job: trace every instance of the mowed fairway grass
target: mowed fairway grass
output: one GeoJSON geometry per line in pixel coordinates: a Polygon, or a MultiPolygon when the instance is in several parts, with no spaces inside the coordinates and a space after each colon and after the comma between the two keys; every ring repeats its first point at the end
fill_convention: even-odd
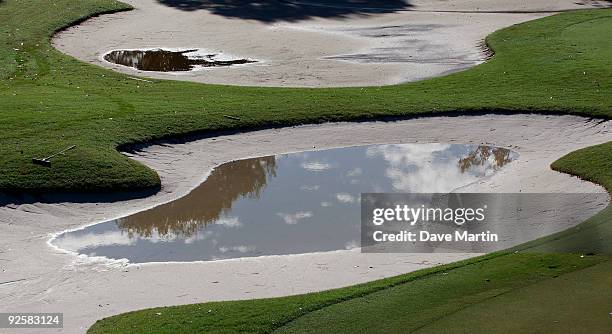
{"type": "MultiPolygon", "coordinates": [[[[123,4],[108,0],[8,0],[0,2],[0,190],[21,192],[72,191],[119,191],[159,187],[159,177],[152,170],[119,154],[117,147],[188,134],[330,121],[440,113],[529,112],[583,115],[609,120],[612,115],[612,10],[592,10],[561,14],[504,29],[489,36],[487,42],[497,55],[487,63],[460,73],[416,83],[386,87],[315,89],[282,89],[231,87],[167,81],[144,82],[66,57],[51,47],[48,41],[53,32],[83,18],[100,13],[130,9],[123,4]],[[55,160],[50,168],[33,165],[30,161],[71,145],[78,147],[55,160]],[[236,116],[241,120],[228,119],[224,115],[236,116]]],[[[587,327],[593,332],[607,332],[610,328],[609,302],[612,298],[612,289],[604,289],[612,276],[612,208],[608,208],[578,227],[528,244],[514,250],[356,286],[317,293],[272,299],[198,304],[133,312],[101,320],[90,329],[90,333],[296,332],[396,332],[421,331],[442,332],[459,329],[469,332],[496,330],[500,332],[525,331],[564,332],[587,327]]],[[[612,189],[612,142],[573,152],[552,165],[555,169],[582,177],[612,189]]]]}

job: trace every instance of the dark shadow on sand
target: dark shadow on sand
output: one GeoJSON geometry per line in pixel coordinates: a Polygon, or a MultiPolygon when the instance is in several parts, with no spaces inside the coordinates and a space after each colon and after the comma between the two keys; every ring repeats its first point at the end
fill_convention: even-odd
{"type": "Polygon", "coordinates": [[[295,4],[289,0],[157,0],[159,3],[186,11],[206,10],[214,14],[236,19],[255,20],[270,23],[281,21],[296,21],[314,18],[340,18],[350,15],[366,15],[380,13],[391,13],[412,7],[409,0],[296,0],[295,4]]]}

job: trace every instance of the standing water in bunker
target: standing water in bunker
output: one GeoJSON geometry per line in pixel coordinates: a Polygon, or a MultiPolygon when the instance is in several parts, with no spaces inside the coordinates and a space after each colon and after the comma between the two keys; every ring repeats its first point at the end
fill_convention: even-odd
{"type": "Polygon", "coordinates": [[[181,51],[174,51],[158,49],[152,50],[118,50],[112,51],[104,55],[104,59],[109,62],[138,69],[143,71],[172,72],[190,71],[206,67],[224,67],[241,64],[254,63],[254,60],[244,59],[218,59],[218,54],[200,54],[198,49],[185,50],[181,51]]]}
{"type": "Polygon", "coordinates": [[[211,260],[254,256],[292,254],[358,248],[360,237],[360,194],[370,192],[448,192],[489,176],[517,157],[516,153],[504,148],[479,145],[441,144],[394,144],[352,147],[263,157],[233,161],[217,166],[202,184],[180,199],[129,216],[58,235],[52,242],[56,247],[91,256],[102,256],[113,259],[127,259],[133,263],[175,261],[211,260]]]}

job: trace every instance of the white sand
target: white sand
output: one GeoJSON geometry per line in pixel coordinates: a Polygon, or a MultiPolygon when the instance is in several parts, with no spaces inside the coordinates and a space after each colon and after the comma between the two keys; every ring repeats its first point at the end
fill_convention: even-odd
{"type": "MultiPolygon", "coordinates": [[[[268,257],[188,264],[160,264],[127,266],[93,263],[53,249],[46,244],[51,233],[129,214],[180,197],[199,184],[214,166],[234,159],[305,150],[377,143],[451,142],[462,143],[484,143],[513,148],[521,157],[493,176],[465,190],[500,192],[603,192],[602,188],[570,176],[552,171],[548,164],[565,154],[579,148],[612,140],[612,122],[599,123],[582,118],[525,115],[507,116],[491,115],[471,117],[435,117],[393,122],[343,123],[259,131],[196,141],[185,144],[156,145],[148,147],[134,157],[157,171],[162,178],[163,190],[149,198],[112,203],[91,203],[27,204],[0,208],[0,263],[2,279],[0,285],[0,303],[3,311],[44,311],[65,313],[66,332],[82,332],[97,319],[122,312],[156,306],[182,304],[206,301],[281,296],[344,286],[407,272],[476,255],[472,254],[364,254],[354,251],[268,257]]],[[[577,223],[596,212],[592,208],[576,207],[577,223]]],[[[549,233],[565,229],[567,225],[554,225],[547,228],[549,233]]]]}
{"type": "MultiPolygon", "coordinates": [[[[129,74],[150,77],[222,84],[266,86],[301,86],[308,87],[386,85],[440,75],[479,64],[485,59],[481,44],[487,35],[503,27],[552,14],[551,11],[612,5],[608,2],[586,1],[581,4],[573,0],[528,0],[518,1],[496,0],[462,0],[458,1],[428,0],[409,1],[413,6],[395,13],[348,14],[330,18],[322,18],[322,14],[295,19],[291,15],[272,22],[248,20],[214,14],[206,9],[183,10],[161,4],[156,0],[128,0],[137,10],[98,17],[58,34],[52,43],[62,51],[77,58],[129,74]],[[112,50],[157,47],[184,48],[201,48],[211,52],[259,60],[259,63],[176,74],[143,72],[104,61],[101,56],[112,50]]],[[[251,8],[242,12],[231,12],[232,15],[248,15],[251,8]]],[[[302,7],[305,12],[313,7],[302,7]]]]}

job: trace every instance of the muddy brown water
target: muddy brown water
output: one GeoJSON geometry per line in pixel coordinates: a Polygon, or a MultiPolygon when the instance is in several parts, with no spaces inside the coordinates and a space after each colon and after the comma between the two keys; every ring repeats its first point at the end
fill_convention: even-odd
{"type": "Polygon", "coordinates": [[[159,49],[153,50],[118,50],[112,51],[103,56],[105,60],[112,63],[130,67],[143,71],[172,72],[191,71],[203,67],[224,67],[255,62],[254,60],[244,59],[220,60],[216,60],[217,54],[197,54],[198,50],[194,49],[179,51],[172,51],[159,49]]]}
{"type": "Polygon", "coordinates": [[[169,203],[122,218],[90,226],[83,229],[61,234],[51,242],[60,248],[91,256],[102,256],[114,259],[128,259],[131,263],[210,260],[268,255],[292,254],[358,248],[360,237],[360,194],[368,192],[447,192],[491,175],[519,155],[505,148],[477,145],[443,144],[398,144],[363,146],[262,157],[229,162],[216,167],[204,182],[187,195],[169,203]]]}

